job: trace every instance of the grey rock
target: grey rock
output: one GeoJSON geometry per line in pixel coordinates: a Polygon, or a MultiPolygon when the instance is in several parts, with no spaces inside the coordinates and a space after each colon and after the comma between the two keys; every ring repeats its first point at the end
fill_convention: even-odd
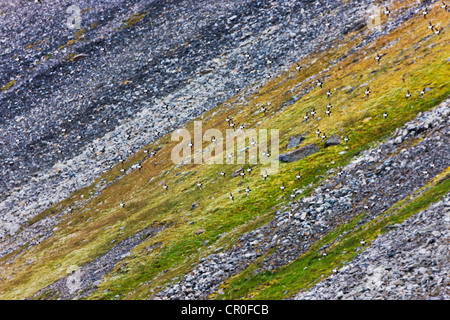
{"type": "Polygon", "coordinates": [[[303,147],[290,152],[279,155],[279,159],[280,161],[288,163],[298,161],[318,152],[320,147],[313,143],[303,147]]]}
{"type": "Polygon", "coordinates": [[[294,135],[289,138],[289,142],[287,146],[287,149],[297,148],[300,144],[300,143],[304,141],[306,139],[301,135],[294,135]]]}
{"type": "Polygon", "coordinates": [[[327,140],[326,139],[325,146],[332,146],[341,144],[341,140],[339,136],[337,135],[331,135],[327,140]]]}

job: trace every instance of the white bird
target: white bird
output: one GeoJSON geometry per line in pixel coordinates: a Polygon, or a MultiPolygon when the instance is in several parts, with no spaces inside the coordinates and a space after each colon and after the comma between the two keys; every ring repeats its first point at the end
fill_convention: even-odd
{"type": "Polygon", "coordinates": [[[387,112],[384,112],[383,115],[384,119],[386,119],[388,115],[387,112]]]}
{"type": "Polygon", "coordinates": [[[283,194],[285,189],[284,183],[282,183],[282,186],[281,184],[280,188],[283,194]]]}
{"type": "Polygon", "coordinates": [[[296,179],[299,180],[301,179],[301,175],[299,171],[297,175],[296,174],[296,179]]]}
{"type": "Polygon", "coordinates": [[[245,191],[247,195],[248,196],[249,196],[249,192],[252,190],[249,188],[249,185],[245,190],[245,191]]]}
{"type": "Polygon", "coordinates": [[[323,84],[324,83],[320,80],[315,81],[318,83],[316,84],[322,88],[323,84]]]}
{"type": "Polygon", "coordinates": [[[262,176],[264,178],[265,182],[268,176],[266,171],[262,176]]]}
{"type": "Polygon", "coordinates": [[[234,200],[234,198],[232,194],[230,193],[229,199],[230,198],[233,202],[234,200]]]}
{"type": "Polygon", "coordinates": [[[321,133],[319,129],[319,127],[316,131],[316,134],[319,138],[321,133]]]}
{"type": "Polygon", "coordinates": [[[410,91],[408,90],[406,95],[405,96],[408,100],[411,96],[410,91]]]}
{"type": "Polygon", "coordinates": [[[125,205],[123,201],[123,199],[120,204],[120,208],[121,206],[123,208],[125,205]]]}
{"type": "Polygon", "coordinates": [[[382,55],[378,54],[377,54],[375,58],[375,59],[378,63],[379,65],[382,57],[382,55]]]}

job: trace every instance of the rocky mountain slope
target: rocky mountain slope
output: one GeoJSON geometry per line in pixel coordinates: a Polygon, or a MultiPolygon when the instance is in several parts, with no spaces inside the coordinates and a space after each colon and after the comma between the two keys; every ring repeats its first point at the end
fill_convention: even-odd
{"type": "MultiPolygon", "coordinates": [[[[440,1],[211,1],[99,1],[80,1],[81,28],[75,31],[67,27],[69,2],[8,1],[0,10],[1,47],[0,110],[0,297],[4,299],[238,299],[448,299],[448,206],[450,151],[449,60],[448,11],[440,1]],[[231,118],[237,132],[244,129],[278,129],[281,156],[269,155],[279,166],[278,173],[263,178],[264,164],[174,164],[170,158],[177,143],[170,134],[183,127],[193,134],[194,120],[202,122],[203,130],[217,129],[225,135],[216,139],[223,144],[231,118]]],[[[204,155],[211,141],[204,141],[199,151],[204,155]]],[[[250,145],[239,154],[249,154],[250,145]]]]}

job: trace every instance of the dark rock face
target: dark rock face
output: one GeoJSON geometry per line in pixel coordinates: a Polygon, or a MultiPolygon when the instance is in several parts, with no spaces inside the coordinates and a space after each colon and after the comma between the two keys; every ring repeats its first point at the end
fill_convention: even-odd
{"type": "Polygon", "coordinates": [[[290,149],[298,147],[300,143],[304,141],[306,139],[303,136],[299,135],[294,135],[289,138],[289,142],[287,146],[287,149],[290,149]]]}
{"type": "Polygon", "coordinates": [[[329,137],[325,143],[326,146],[332,146],[341,144],[341,140],[339,136],[337,135],[333,135],[329,137]]]}
{"type": "Polygon", "coordinates": [[[312,143],[303,147],[287,153],[279,155],[279,159],[280,161],[288,163],[298,161],[313,154],[318,152],[319,148],[316,144],[312,143]]]}

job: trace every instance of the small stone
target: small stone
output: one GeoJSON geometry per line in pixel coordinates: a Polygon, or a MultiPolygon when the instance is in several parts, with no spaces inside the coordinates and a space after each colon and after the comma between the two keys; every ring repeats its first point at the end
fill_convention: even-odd
{"type": "Polygon", "coordinates": [[[203,228],[196,230],[195,233],[197,235],[204,233],[206,230],[203,228]]]}

